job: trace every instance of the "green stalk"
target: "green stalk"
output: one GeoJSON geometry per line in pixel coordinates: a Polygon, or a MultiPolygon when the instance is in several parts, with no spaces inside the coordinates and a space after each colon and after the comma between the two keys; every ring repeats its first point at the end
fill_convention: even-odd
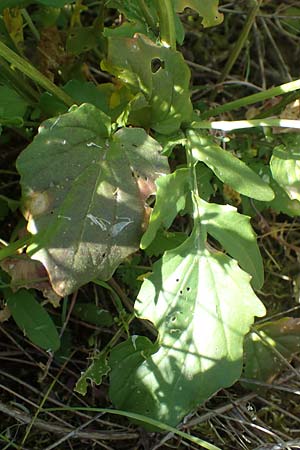
{"type": "Polygon", "coordinates": [[[25,59],[20,56],[9,48],[4,43],[0,42],[0,56],[10,63],[11,65],[19,70],[41,86],[46,90],[51,93],[66,104],[67,106],[71,106],[76,102],[67,94],[61,89],[53,83],[45,76],[33,66],[25,59]]]}
{"type": "Polygon", "coordinates": [[[244,46],[254,22],[257,14],[258,14],[261,4],[262,0],[258,0],[257,4],[250,11],[247,18],[242,31],[240,34],[238,39],[230,55],[218,81],[218,84],[223,82],[227,76],[230,72],[232,68],[239,56],[241,51],[244,46]]]}
{"type": "Polygon", "coordinates": [[[256,103],[281,95],[298,90],[300,89],[300,79],[274,87],[262,92],[255,94],[250,95],[234,101],[216,107],[208,110],[201,114],[201,119],[206,119],[213,116],[219,115],[222,113],[230,111],[256,103]]]}
{"type": "Polygon", "coordinates": [[[20,96],[24,98],[26,102],[32,106],[35,106],[38,101],[40,96],[38,92],[37,92],[31,87],[29,83],[26,83],[24,78],[23,78],[22,74],[12,69],[10,65],[2,58],[0,56],[0,76],[4,81],[9,83],[19,94],[20,96]]]}
{"type": "Polygon", "coordinates": [[[31,244],[36,236],[27,236],[23,238],[11,243],[8,245],[0,249],[0,261],[10,256],[15,255],[18,250],[26,245],[27,245],[31,244]]]}
{"type": "Polygon", "coordinates": [[[226,131],[232,131],[242,129],[257,127],[276,127],[287,128],[300,129],[300,120],[281,119],[275,118],[269,118],[265,119],[254,119],[250,120],[230,121],[212,121],[214,122],[206,121],[196,121],[191,124],[191,127],[197,129],[210,129],[226,131]]]}
{"type": "Polygon", "coordinates": [[[143,415],[131,412],[114,409],[105,408],[85,407],[70,407],[66,406],[64,407],[48,408],[44,408],[40,411],[50,412],[59,411],[79,411],[100,412],[122,416],[131,419],[145,423],[149,425],[161,429],[159,430],[170,432],[187,440],[208,450],[222,450],[219,448],[212,444],[197,437],[181,431],[171,426],[159,421],[143,415]]]}
{"type": "Polygon", "coordinates": [[[172,0],[155,0],[156,8],[158,13],[161,41],[167,44],[171,49],[176,50],[176,43],[175,20],[175,14],[172,2],[172,0]]]}
{"type": "Polygon", "coordinates": [[[33,35],[38,42],[40,41],[40,36],[39,32],[35,26],[30,16],[25,8],[24,8],[20,10],[27,24],[33,35]]]}
{"type": "Polygon", "coordinates": [[[146,0],[139,0],[140,6],[143,12],[145,18],[149,27],[154,31],[156,30],[156,24],[154,18],[153,18],[148,6],[145,1],[146,0]]]}

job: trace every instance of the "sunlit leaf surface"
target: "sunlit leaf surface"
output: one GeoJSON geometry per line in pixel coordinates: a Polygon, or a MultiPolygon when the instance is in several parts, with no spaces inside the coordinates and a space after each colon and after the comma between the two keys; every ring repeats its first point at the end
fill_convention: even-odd
{"type": "Polygon", "coordinates": [[[59,295],[64,296],[97,277],[103,280],[109,279],[116,268],[124,258],[139,248],[145,216],[145,199],[156,191],[155,179],[168,172],[167,158],[160,155],[161,146],[142,129],[121,129],[111,135],[109,118],[94,106],[85,104],[63,115],[44,122],[34,140],[18,158],[17,167],[21,175],[24,203],[24,213],[29,222],[28,229],[33,234],[37,234],[36,241],[29,249],[35,259],[41,261],[48,271],[53,288],[59,295]]]}
{"type": "Polygon", "coordinates": [[[221,388],[230,385],[239,378],[242,368],[243,339],[253,321],[255,315],[260,316],[264,315],[265,309],[250,287],[250,276],[241,270],[235,261],[220,253],[211,254],[200,244],[199,225],[196,225],[190,238],[180,247],[165,253],[162,259],[154,264],[152,275],[144,281],[136,302],[135,307],[138,317],[150,320],[158,328],[160,349],[147,358],[140,350],[139,360],[132,365],[128,356],[126,374],[120,361],[112,373],[118,380],[118,389],[112,384],[115,379],[111,378],[112,400],[117,407],[147,415],[172,425],[178,424],[183,417],[221,388]]]}

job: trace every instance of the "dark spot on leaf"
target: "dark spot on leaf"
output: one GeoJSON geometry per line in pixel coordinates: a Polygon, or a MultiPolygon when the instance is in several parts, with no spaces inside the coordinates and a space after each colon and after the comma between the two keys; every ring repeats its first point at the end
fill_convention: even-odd
{"type": "Polygon", "coordinates": [[[102,258],[105,258],[106,254],[105,252],[103,253],[102,254],[102,258]]]}
{"type": "Polygon", "coordinates": [[[164,61],[158,58],[153,58],[151,62],[151,69],[152,73],[154,73],[158,72],[159,69],[164,69],[165,65],[164,61]]]}
{"type": "Polygon", "coordinates": [[[188,287],[185,289],[189,292],[190,291],[190,287],[188,287]]]}
{"type": "Polygon", "coordinates": [[[175,322],[176,320],[176,316],[173,316],[171,319],[172,322],[175,322]]]}
{"type": "Polygon", "coordinates": [[[176,282],[179,282],[179,278],[178,279],[177,277],[176,282]]]}
{"type": "Polygon", "coordinates": [[[183,291],[181,289],[180,292],[181,296],[183,293],[183,291]]]}

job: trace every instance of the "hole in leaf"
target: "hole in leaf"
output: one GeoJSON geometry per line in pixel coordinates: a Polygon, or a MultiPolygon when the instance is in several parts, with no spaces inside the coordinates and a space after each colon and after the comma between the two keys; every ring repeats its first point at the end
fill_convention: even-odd
{"type": "Polygon", "coordinates": [[[151,61],[151,69],[152,73],[157,73],[159,69],[164,69],[165,65],[164,61],[158,58],[153,58],[151,61]]]}
{"type": "Polygon", "coordinates": [[[171,319],[172,322],[175,322],[176,320],[176,316],[173,316],[171,319]]]}

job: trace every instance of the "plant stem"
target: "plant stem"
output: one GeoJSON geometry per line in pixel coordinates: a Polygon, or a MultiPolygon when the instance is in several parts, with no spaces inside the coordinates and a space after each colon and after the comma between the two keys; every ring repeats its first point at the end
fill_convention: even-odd
{"type": "Polygon", "coordinates": [[[0,261],[6,258],[7,257],[14,255],[17,251],[19,249],[33,242],[35,236],[27,236],[14,242],[10,244],[3,248],[0,248],[0,261]]]}
{"type": "Polygon", "coordinates": [[[76,102],[67,94],[61,89],[53,83],[45,76],[33,66],[25,59],[20,56],[9,48],[4,43],[0,42],[0,56],[4,58],[8,62],[41,86],[46,90],[51,93],[62,101],[68,106],[72,106],[76,102]]]}
{"type": "Polygon", "coordinates": [[[37,41],[40,41],[40,36],[39,32],[33,22],[30,16],[25,8],[23,8],[22,10],[21,8],[21,13],[23,16],[29,28],[37,41]]]}
{"type": "Polygon", "coordinates": [[[171,49],[176,50],[176,38],[174,14],[175,14],[173,6],[171,0],[155,0],[157,10],[159,18],[160,34],[162,43],[167,44],[171,49]]]}
{"type": "Polygon", "coordinates": [[[247,18],[242,31],[240,34],[238,39],[232,51],[222,72],[218,84],[222,83],[230,72],[232,68],[239,56],[241,51],[244,46],[254,22],[257,14],[258,14],[261,4],[262,0],[258,0],[257,4],[250,11],[247,18]]]}
{"type": "Polygon", "coordinates": [[[143,12],[145,18],[150,28],[154,31],[155,31],[157,27],[154,19],[149,9],[147,4],[146,4],[145,0],[139,0],[140,6],[143,12]]]}
{"type": "Polygon", "coordinates": [[[265,91],[250,95],[234,101],[216,107],[208,110],[201,114],[201,119],[206,119],[210,117],[218,115],[222,113],[226,112],[243,107],[259,102],[284,94],[295,91],[300,89],[300,79],[274,87],[269,89],[265,91]]]}
{"type": "Polygon", "coordinates": [[[26,83],[23,75],[16,71],[12,69],[10,65],[2,58],[0,56],[0,74],[1,78],[10,84],[31,106],[35,106],[38,101],[40,96],[38,92],[37,92],[31,87],[29,83],[26,83]]]}
{"type": "Polygon", "coordinates": [[[254,119],[250,120],[230,121],[215,121],[211,122],[207,121],[196,121],[191,124],[192,128],[203,129],[212,129],[226,131],[231,131],[241,129],[251,128],[256,127],[276,127],[287,128],[300,129],[300,120],[295,120],[272,118],[268,118],[266,119],[254,119]]]}

